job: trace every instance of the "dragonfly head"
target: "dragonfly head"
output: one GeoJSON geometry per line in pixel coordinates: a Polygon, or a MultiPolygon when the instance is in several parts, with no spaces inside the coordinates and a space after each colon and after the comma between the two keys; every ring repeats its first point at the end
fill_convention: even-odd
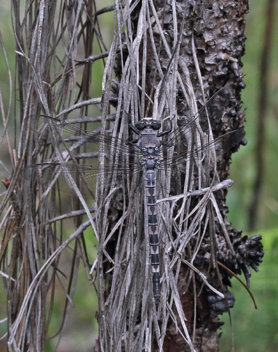
{"type": "Polygon", "coordinates": [[[161,123],[158,121],[148,117],[144,117],[143,120],[138,121],[135,126],[139,131],[141,131],[147,128],[150,128],[154,130],[159,130],[161,126],[161,123]]]}

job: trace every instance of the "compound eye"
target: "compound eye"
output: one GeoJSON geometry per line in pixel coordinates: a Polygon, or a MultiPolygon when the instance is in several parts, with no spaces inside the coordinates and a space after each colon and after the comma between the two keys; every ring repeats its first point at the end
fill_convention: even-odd
{"type": "Polygon", "coordinates": [[[154,130],[159,130],[161,126],[161,123],[158,121],[152,121],[151,124],[151,128],[154,130]]]}
{"type": "Polygon", "coordinates": [[[140,131],[144,130],[146,126],[146,121],[138,121],[135,125],[136,128],[140,131]]]}

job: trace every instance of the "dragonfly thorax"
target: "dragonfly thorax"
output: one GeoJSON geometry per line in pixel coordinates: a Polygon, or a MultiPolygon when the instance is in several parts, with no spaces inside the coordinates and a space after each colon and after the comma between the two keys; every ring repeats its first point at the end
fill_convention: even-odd
{"type": "Polygon", "coordinates": [[[156,134],[153,130],[149,129],[147,129],[142,132],[140,138],[138,142],[139,146],[144,154],[147,152],[147,154],[151,155],[155,155],[159,152],[159,148],[160,142],[156,135],[156,134]]]}
{"type": "Polygon", "coordinates": [[[157,132],[155,132],[153,128],[149,127],[145,127],[145,129],[141,132],[139,141],[138,142],[138,146],[140,147],[142,155],[141,162],[142,167],[148,170],[154,169],[159,167],[160,161],[160,141],[157,136],[157,132]]]}
{"type": "Polygon", "coordinates": [[[143,157],[141,160],[141,164],[144,169],[149,170],[153,170],[159,167],[160,165],[160,159],[156,157],[149,156],[147,157],[143,157]]]}
{"type": "Polygon", "coordinates": [[[159,148],[155,146],[147,146],[149,147],[144,147],[141,149],[143,157],[144,156],[155,156],[159,155],[159,148]]]}

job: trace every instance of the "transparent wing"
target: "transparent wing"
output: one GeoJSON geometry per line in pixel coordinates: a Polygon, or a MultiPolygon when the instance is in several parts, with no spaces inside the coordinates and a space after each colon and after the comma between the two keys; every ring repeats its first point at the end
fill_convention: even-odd
{"type": "Polygon", "coordinates": [[[46,133],[51,140],[51,134],[54,134],[60,150],[63,151],[69,149],[71,152],[78,151],[81,146],[85,146],[86,153],[94,152],[95,153],[99,151],[100,145],[102,145],[104,151],[108,153],[112,150],[119,153],[130,156],[131,155],[140,155],[140,150],[134,144],[128,143],[127,139],[114,138],[111,134],[112,131],[106,131],[105,133],[101,133],[100,127],[92,131],[82,128],[71,123],[71,120],[62,121],[58,119],[50,117],[45,117],[46,123],[42,128],[46,129],[46,133]],[[50,121],[52,121],[51,128],[50,125],[50,121]]]}
{"type": "MultiPolygon", "coordinates": [[[[94,196],[96,181],[99,176],[103,187],[109,186],[113,179],[117,179],[119,184],[124,183],[131,173],[140,173],[142,169],[139,161],[141,154],[140,150],[135,144],[127,143],[126,139],[114,138],[109,131],[101,135],[100,129],[92,131],[77,127],[68,120],[63,122],[58,119],[46,117],[46,123],[41,127],[40,134],[45,133],[46,137],[50,139],[53,146],[53,136],[65,162],[61,164],[53,151],[47,155],[48,159],[42,164],[36,164],[27,168],[25,173],[28,178],[31,172],[39,172],[45,186],[55,185],[54,180],[59,184],[59,189],[69,193],[74,193],[70,180],[70,175],[78,186],[85,189],[84,193],[94,196]],[[100,150],[103,157],[103,162],[100,167],[98,161],[100,150]]],[[[244,132],[242,128],[227,133],[207,143],[192,143],[192,139],[196,138],[196,120],[206,121],[206,117],[219,106],[217,100],[223,98],[217,93],[208,103],[199,110],[197,114],[188,119],[179,119],[177,128],[164,137],[160,148],[161,152],[161,169],[167,169],[177,165],[187,163],[193,158],[203,158],[207,151],[212,150],[216,151],[218,156],[237,146],[244,136],[244,132]],[[170,158],[168,157],[169,151],[173,151],[170,158]]],[[[208,132],[208,123],[201,126],[203,132],[208,132]]]]}
{"type": "Polygon", "coordinates": [[[220,93],[225,90],[220,90],[193,116],[187,119],[186,117],[180,118],[177,120],[178,127],[164,137],[163,143],[161,146],[161,153],[163,156],[163,162],[166,168],[184,161],[188,161],[193,158],[203,158],[205,154],[210,150],[214,150],[218,157],[235,147],[239,145],[245,134],[243,128],[239,128],[235,130],[230,131],[223,135],[218,137],[211,141],[204,143],[200,139],[197,144],[197,136],[200,131],[209,136],[209,121],[213,129],[215,123],[221,123],[223,111],[222,109],[225,104],[228,104],[226,95],[220,93]],[[167,152],[174,146],[174,152],[171,159],[167,159],[167,152]],[[211,116],[213,116],[213,120],[209,120],[211,116]],[[200,125],[198,124],[200,120],[200,125]]]}
{"type": "Polygon", "coordinates": [[[189,145],[190,141],[188,137],[188,140],[186,134],[182,136],[183,137],[179,136],[179,143],[175,145],[175,149],[172,158],[170,159],[167,158],[167,153],[169,146],[162,146],[163,162],[162,162],[166,167],[170,167],[179,163],[184,162],[189,162],[193,158],[197,158],[202,159],[208,151],[212,150],[216,152],[216,157],[218,158],[233,148],[239,145],[245,134],[243,128],[239,128],[239,129],[231,131],[201,146],[196,147],[189,151],[189,145]]]}
{"type": "Polygon", "coordinates": [[[39,128],[40,138],[37,139],[42,144],[39,147],[47,145],[51,147],[44,154],[45,161],[26,167],[23,176],[29,178],[35,173],[39,174],[43,184],[46,187],[56,188],[67,193],[71,194],[75,193],[71,178],[72,178],[79,188],[83,189],[83,194],[87,197],[95,195],[96,179],[100,176],[103,188],[112,183],[113,177],[117,179],[118,183],[124,182],[128,174],[141,172],[141,166],[138,161],[140,156],[140,149],[133,144],[121,139],[112,137],[109,132],[101,134],[99,129],[93,131],[89,131],[67,122],[63,123],[59,119],[46,117],[46,122],[39,128]],[[59,159],[54,151],[53,146],[56,144],[61,154],[63,160],[59,159]],[[103,157],[103,162],[99,166],[99,160],[100,150],[103,157]],[[45,144],[45,140],[50,142],[45,144]]]}
{"type": "Polygon", "coordinates": [[[202,124],[201,127],[204,132],[208,132],[208,123],[204,123],[214,115],[214,121],[210,121],[213,129],[214,126],[212,125],[222,123],[221,118],[223,114],[223,108],[229,104],[229,102],[227,98],[228,96],[224,87],[218,91],[202,106],[200,108],[197,113],[190,117],[182,116],[179,117],[177,123],[178,127],[172,131],[166,140],[171,144],[179,143],[177,142],[185,137],[183,136],[189,134],[192,129],[196,127],[197,121],[201,121],[202,124]]]}
{"type": "Polygon", "coordinates": [[[94,164],[77,164],[71,161],[67,162],[66,164],[56,163],[39,163],[25,168],[24,173],[24,177],[29,179],[34,176],[34,172],[40,177],[45,188],[49,187],[54,189],[56,188],[63,192],[71,194],[75,194],[74,188],[72,184],[72,178],[80,190],[85,198],[92,197],[94,198],[96,189],[97,179],[100,178],[100,183],[104,188],[112,184],[114,178],[115,185],[119,186],[123,186],[125,185],[130,174],[139,174],[142,170],[140,164],[133,162],[129,164],[125,163],[120,163],[112,165],[106,165],[101,168],[97,165],[97,159],[94,164]]]}

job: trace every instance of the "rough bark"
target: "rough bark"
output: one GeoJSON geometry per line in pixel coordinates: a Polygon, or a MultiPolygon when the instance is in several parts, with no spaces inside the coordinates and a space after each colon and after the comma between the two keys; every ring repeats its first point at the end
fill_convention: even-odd
{"type": "MultiPolygon", "coordinates": [[[[166,107],[172,113],[188,117],[194,113],[194,108],[201,108],[215,93],[219,92],[209,108],[210,121],[214,137],[222,135],[226,132],[243,126],[245,114],[241,109],[241,91],[245,86],[241,69],[245,38],[244,34],[245,22],[244,17],[248,10],[248,1],[185,1],[175,2],[155,1],[153,8],[151,3],[138,4],[132,12],[130,26],[133,34],[128,38],[123,34],[115,70],[119,79],[118,86],[122,88],[126,84],[125,79],[128,60],[135,63],[129,74],[134,74],[133,81],[130,85],[137,93],[131,93],[134,100],[138,99],[140,106],[136,108],[129,102],[133,98],[116,93],[121,102],[120,108],[123,113],[129,115],[132,121],[148,116],[163,120],[165,113],[162,106],[166,107]],[[190,95],[193,90],[196,107],[186,95],[185,91],[190,95]],[[140,44],[135,55],[131,52],[138,40],[140,44]],[[146,26],[142,25],[142,21],[147,21],[146,26]],[[176,76],[182,77],[180,82],[176,76]],[[170,102],[167,107],[167,98],[170,102]]],[[[223,223],[216,215],[212,203],[208,202],[207,209],[209,224],[199,250],[195,257],[194,264],[199,270],[207,275],[211,284],[226,295],[221,299],[209,289],[203,287],[203,282],[183,262],[175,270],[180,273],[177,283],[181,304],[173,308],[176,320],[170,318],[164,310],[164,301],[158,310],[144,302],[144,293],[142,307],[136,308],[135,298],[124,305],[127,314],[137,317],[137,329],[144,326],[150,318],[154,325],[152,351],[177,351],[217,351],[219,340],[217,330],[222,324],[217,316],[233,307],[235,297],[228,290],[230,274],[215,263],[219,261],[239,275],[243,271],[248,283],[251,275],[249,265],[257,271],[257,265],[261,262],[263,253],[259,235],[250,240],[235,229],[229,229],[230,246],[222,228],[228,229],[230,224],[227,220],[228,209],[225,204],[226,189],[215,193],[217,204],[223,223]],[[189,334],[187,342],[177,329],[183,329],[181,317],[178,312],[181,307],[186,318],[186,327],[185,334],[189,334]],[[155,331],[159,326],[163,332],[159,338],[155,331]],[[141,313],[144,308],[151,311],[150,315],[141,313]],[[131,314],[132,301],[135,305],[131,314]]],[[[225,180],[229,174],[230,156],[239,148],[237,143],[232,150],[224,155],[221,161],[217,163],[217,170],[220,181],[225,180]]],[[[119,350],[131,351],[144,345],[136,345],[136,328],[125,318],[125,329],[134,336],[128,345],[119,350]]],[[[190,261],[196,247],[196,240],[192,237],[182,256],[190,261]]],[[[171,195],[178,194],[176,178],[171,183],[171,195]]],[[[190,212],[197,203],[192,202],[184,212],[190,212]]],[[[174,295],[168,292],[166,300],[172,303],[174,295]]],[[[179,238],[174,226],[171,230],[173,238],[179,238]]],[[[113,320],[112,314],[107,313],[107,320],[113,320]]],[[[112,223],[114,225],[121,215],[117,215],[112,223]]],[[[140,276],[140,270],[132,274],[140,276]]],[[[109,351],[111,346],[108,342],[106,347],[109,351]]],[[[168,265],[165,254],[162,258],[168,265]]],[[[113,213],[118,214],[117,205],[113,213]]],[[[206,125],[206,119],[199,124],[206,125]]],[[[110,254],[114,256],[113,245],[110,254]]],[[[137,224],[137,236],[140,231],[137,224]]],[[[100,322],[101,330],[105,326],[100,322]]],[[[101,331],[101,338],[106,339],[101,331]]],[[[247,143],[243,138],[241,144],[247,143]]],[[[163,250],[168,247],[162,245],[163,250]]]]}

